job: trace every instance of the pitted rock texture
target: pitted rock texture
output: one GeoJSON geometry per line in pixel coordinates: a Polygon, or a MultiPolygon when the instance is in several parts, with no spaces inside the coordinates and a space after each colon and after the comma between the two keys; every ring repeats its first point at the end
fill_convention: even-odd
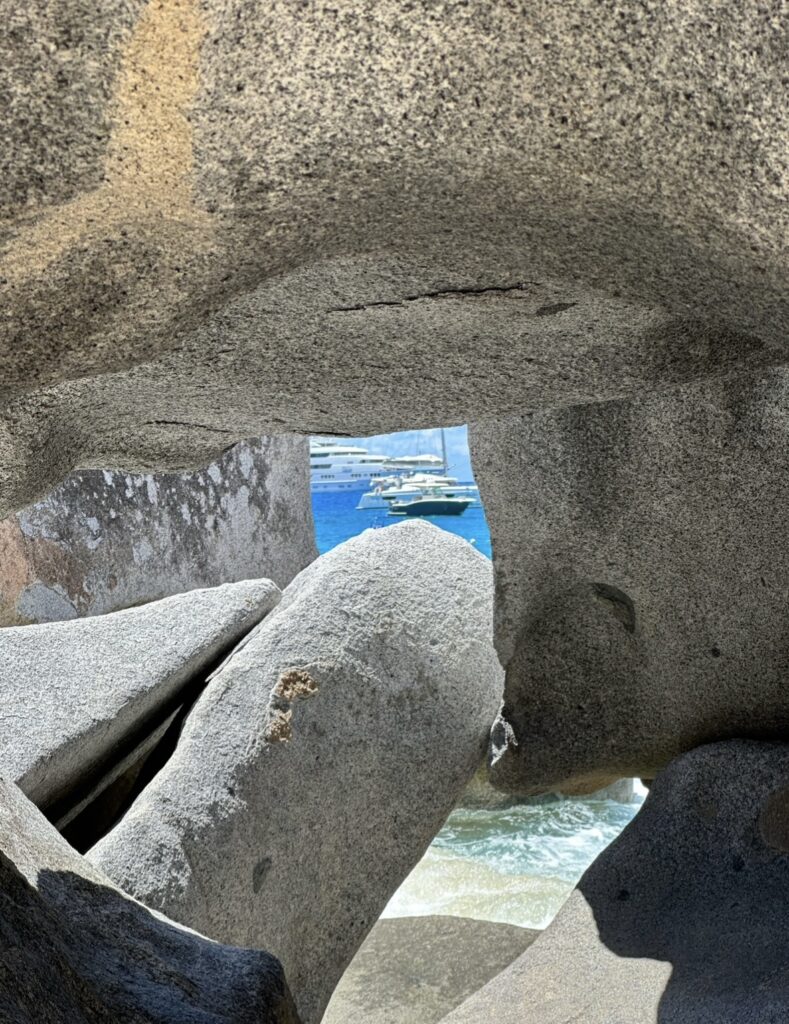
{"type": "Polygon", "coordinates": [[[16,781],[29,798],[45,808],[79,790],[108,783],[107,772],[178,707],[186,687],[206,674],[218,659],[260,622],[279,600],[280,590],[270,580],[253,580],[179,595],[137,608],[88,619],[0,630],[0,703],[3,731],[0,767],[3,776],[16,781]]]}
{"type": "Polygon", "coordinates": [[[501,695],[503,677],[492,643],[492,572],[490,563],[465,541],[421,521],[364,532],[316,561],[287,588],[277,609],[242,642],[217,672],[187,718],[176,751],[117,826],[89,852],[89,858],[140,900],[216,938],[271,950],[281,959],[304,1024],[317,1024],[340,976],[397,887],[417,862],[451,810],[482,756],[501,695]]]}
{"type": "Polygon", "coordinates": [[[789,532],[784,512],[789,498],[789,373],[781,370],[756,378],[698,384],[639,400],[580,406],[477,427],[472,432],[474,461],[492,537],[497,584],[496,643],[507,674],[503,723],[494,730],[494,783],[509,792],[588,792],[623,776],[651,776],[679,753],[702,743],[733,736],[782,737],[788,723],[786,582],[789,577],[789,532]]]}
{"type": "Polygon", "coordinates": [[[211,587],[236,580],[267,577],[283,587],[316,556],[309,488],[309,460],[307,439],[279,437],[240,443],[203,471],[191,474],[135,475],[104,470],[75,473],[44,500],[0,524],[0,625],[42,622],[101,614],[197,588],[211,587]]]}
{"type": "Polygon", "coordinates": [[[148,910],[121,892],[100,872],[77,854],[13,784],[0,780],[0,1018],[6,1024],[204,1024],[299,1024],[280,964],[268,953],[219,945],[148,910]]]}
{"type": "Polygon", "coordinates": [[[789,813],[789,748],[785,744],[735,740],[703,746],[678,758],[657,777],[641,811],[588,870],[555,920],[520,959],[445,1019],[447,1024],[469,1024],[490,1021],[506,1024],[749,1024],[783,1021],[789,1014],[789,956],[784,940],[787,924],[785,892],[789,881],[789,865],[784,840],[789,813]]]}
{"type": "Polygon", "coordinates": [[[786,358],[786,179],[785,30],[778,3],[648,2],[635,6],[607,0],[456,5],[453,0],[367,3],[356,0],[331,8],[252,0],[115,0],[96,9],[78,0],[41,12],[4,0],[1,68],[4,129],[2,296],[5,323],[0,348],[0,515],[26,506],[74,467],[117,465],[147,471],[205,463],[234,439],[279,431],[365,433],[487,418],[545,406],[616,397],[786,358]]]}

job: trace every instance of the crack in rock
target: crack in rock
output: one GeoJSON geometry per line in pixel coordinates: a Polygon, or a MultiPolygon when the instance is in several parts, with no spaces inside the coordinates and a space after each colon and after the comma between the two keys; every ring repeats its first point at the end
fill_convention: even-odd
{"type": "Polygon", "coordinates": [[[169,420],[155,420],[153,421],[146,421],[144,425],[167,426],[180,426],[199,429],[211,432],[225,434],[232,434],[236,432],[229,430],[207,425],[185,421],[169,420]]]}
{"type": "Polygon", "coordinates": [[[405,296],[398,300],[383,300],[347,306],[334,307],[326,310],[326,314],[333,313],[363,311],[374,308],[385,307],[398,307],[410,303],[427,299],[469,295],[476,296],[492,293],[497,293],[501,294],[524,291],[527,286],[539,286],[538,282],[518,282],[508,285],[442,289],[434,291],[405,296]]]}

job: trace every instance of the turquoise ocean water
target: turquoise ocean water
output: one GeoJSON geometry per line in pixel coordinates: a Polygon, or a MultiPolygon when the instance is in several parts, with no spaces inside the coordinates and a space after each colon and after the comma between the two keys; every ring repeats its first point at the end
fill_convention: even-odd
{"type": "MultiPolygon", "coordinates": [[[[466,916],[539,928],[546,927],[588,865],[619,833],[638,811],[644,792],[642,788],[636,800],[628,805],[609,800],[570,799],[542,804],[523,804],[497,809],[456,808],[426,854],[389,903],[383,915],[389,917],[432,914],[466,916]]],[[[387,528],[403,519],[387,516],[385,510],[356,510],[360,492],[313,494],[313,509],[318,550],[323,553],[368,528],[387,528]]],[[[482,507],[470,507],[461,517],[431,517],[434,524],[466,539],[490,559],[491,553],[490,536],[482,507]]]]}
{"type": "Polygon", "coordinates": [[[568,799],[542,804],[522,804],[503,809],[472,809],[460,807],[453,812],[419,864],[401,886],[384,911],[383,917],[444,914],[476,918],[541,929],[548,925],[592,860],[614,839],[636,813],[644,796],[639,795],[634,803],[624,804],[610,800],[568,799]]]}
{"type": "MultiPolygon", "coordinates": [[[[356,510],[361,492],[313,493],[312,500],[318,550],[322,554],[368,528],[384,528],[403,521],[402,517],[389,516],[386,510],[356,510]]],[[[490,559],[491,555],[490,535],[481,504],[470,507],[460,516],[429,517],[428,521],[466,539],[490,559]]]]}

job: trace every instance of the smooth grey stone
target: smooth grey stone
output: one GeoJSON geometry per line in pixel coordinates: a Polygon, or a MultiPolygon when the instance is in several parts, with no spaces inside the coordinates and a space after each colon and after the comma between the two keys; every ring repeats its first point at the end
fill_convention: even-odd
{"type": "Polygon", "coordinates": [[[118,890],[105,876],[76,853],[13,784],[0,780],[0,1019],[6,1024],[187,1024],[299,1024],[279,962],[268,953],[220,945],[145,908],[118,890]]]}
{"type": "Polygon", "coordinates": [[[141,739],[179,706],[184,689],[206,671],[276,605],[281,592],[271,580],[249,580],[205,590],[196,590],[153,603],[103,616],[48,624],[0,629],[0,716],[4,725],[0,769],[6,778],[14,780],[32,801],[45,807],[102,778],[132,740],[141,739]]]}
{"type": "Polygon", "coordinates": [[[0,625],[29,624],[102,614],[194,589],[210,587],[239,580],[269,578],[282,588],[317,556],[311,508],[308,445],[307,439],[282,436],[239,443],[200,472],[138,475],[108,470],[87,470],[72,474],[41,502],[0,523],[0,625]]]}
{"type": "Polygon", "coordinates": [[[481,759],[501,696],[502,672],[492,645],[492,571],[490,562],[464,540],[424,522],[414,521],[367,531],[319,558],[286,589],[279,607],[244,640],[215,675],[187,718],[176,751],[117,826],[89,852],[89,857],[127,891],[153,907],[220,940],[268,949],[281,959],[304,1024],[317,1024],[339,978],[398,886],[422,856],[481,759]]]}
{"type": "Polygon", "coordinates": [[[788,719],[786,592],[789,575],[789,371],[778,370],[725,382],[702,382],[641,399],[579,406],[473,427],[474,462],[491,533],[497,582],[496,645],[507,673],[503,720],[494,731],[493,783],[510,792],[590,792],[622,777],[652,776],[685,749],[730,736],[783,737],[788,719]]]}
{"type": "Polygon", "coordinates": [[[507,966],[537,938],[539,931],[494,922],[447,916],[427,916],[379,920],[348,967],[327,1008],[321,1024],[434,1024],[507,966]]]}
{"type": "Polygon", "coordinates": [[[590,867],[554,921],[527,952],[447,1018],[445,1024],[479,1024],[482,1020],[506,1024],[733,1024],[765,1024],[789,1019],[789,957],[785,937],[789,923],[786,896],[789,876],[789,745],[734,739],[703,746],[679,757],[658,775],[640,813],[590,867]]]}

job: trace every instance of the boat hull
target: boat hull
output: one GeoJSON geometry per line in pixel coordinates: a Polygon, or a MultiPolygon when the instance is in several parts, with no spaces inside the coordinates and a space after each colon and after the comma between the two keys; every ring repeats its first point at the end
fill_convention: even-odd
{"type": "Polygon", "coordinates": [[[389,510],[389,515],[398,516],[445,516],[450,515],[454,516],[461,515],[471,505],[471,500],[451,500],[436,498],[438,499],[422,499],[409,502],[397,503],[391,506],[389,510]]]}
{"type": "MultiPolygon", "coordinates": [[[[393,490],[386,491],[382,493],[373,491],[363,494],[357,506],[357,510],[370,509],[383,509],[389,507],[393,500],[400,501],[414,501],[424,497],[424,491],[419,488],[409,492],[393,490]]],[[[431,489],[434,493],[437,489],[443,497],[452,498],[458,497],[469,498],[472,504],[478,503],[479,497],[477,486],[472,485],[461,485],[456,487],[438,488],[431,489]]]]}

